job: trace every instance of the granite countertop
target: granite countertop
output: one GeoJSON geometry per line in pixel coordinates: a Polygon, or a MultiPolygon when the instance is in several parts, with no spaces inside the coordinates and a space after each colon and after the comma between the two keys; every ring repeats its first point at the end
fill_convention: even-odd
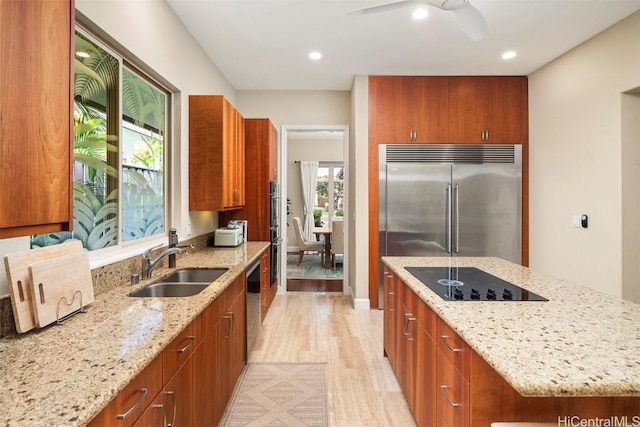
{"type": "Polygon", "coordinates": [[[524,396],[640,396],[640,305],[607,295],[585,287],[537,273],[525,267],[495,258],[457,258],[455,262],[460,267],[475,267],[547,298],[548,302],[496,302],[476,301],[460,302],[443,300],[404,268],[411,266],[449,266],[449,258],[423,257],[384,257],[383,262],[447,323],[517,391],[524,396]]]}
{"type": "Polygon", "coordinates": [[[183,298],[131,298],[128,294],[169,274],[173,269],[164,268],[154,271],[153,279],[143,281],[137,286],[123,285],[97,296],[93,304],[87,306],[87,312],[73,316],[62,325],[54,325],[0,340],[0,358],[2,365],[0,373],[0,424],[10,426],[80,426],[89,422],[193,320],[225,289],[269,246],[269,242],[249,242],[236,248],[208,248],[178,259],[177,268],[230,268],[227,272],[202,292],[194,296],[183,298]]]}

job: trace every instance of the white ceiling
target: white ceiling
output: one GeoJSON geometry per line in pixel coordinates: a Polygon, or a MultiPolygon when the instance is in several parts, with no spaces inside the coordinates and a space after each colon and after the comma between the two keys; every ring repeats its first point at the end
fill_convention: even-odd
{"type": "Polygon", "coordinates": [[[423,21],[411,20],[412,7],[371,15],[347,15],[348,11],[384,3],[390,0],[166,0],[170,6],[217,66],[237,90],[349,90],[355,74],[378,75],[527,75],[632,13],[640,9],[640,0],[470,0],[484,16],[489,26],[489,35],[478,43],[467,37],[460,29],[452,13],[429,6],[429,16],[423,21]],[[321,51],[324,57],[315,63],[306,57],[311,50],[321,51]],[[517,57],[509,61],[501,60],[501,54],[507,50],[517,50],[517,57]]]}

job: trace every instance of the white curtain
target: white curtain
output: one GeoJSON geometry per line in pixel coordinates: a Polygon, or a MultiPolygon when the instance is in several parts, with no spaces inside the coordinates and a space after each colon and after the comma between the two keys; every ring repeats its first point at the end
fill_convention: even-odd
{"type": "Polygon", "coordinates": [[[313,211],[316,192],[318,167],[319,161],[301,161],[300,165],[302,188],[305,214],[303,221],[303,231],[305,240],[311,240],[312,235],[312,231],[314,227],[314,220],[313,211]]]}

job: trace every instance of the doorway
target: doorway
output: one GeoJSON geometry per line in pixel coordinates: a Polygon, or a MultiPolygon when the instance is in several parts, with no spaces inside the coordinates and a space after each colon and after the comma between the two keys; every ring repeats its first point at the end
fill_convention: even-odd
{"type": "MultiPolygon", "coordinates": [[[[318,125],[320,126],[283,125],[281,131],[280,175],[282,203],[281,208],[281,218],[286,218],[287,227],[282,234],[282,245],[286,249],[280,258],[281,283],[279,294],[288,291],[323,291],[348,293],[348,227],[349,223],[348,170],[348,126],[318,125]],[[316,196],[314,209],[325,227],[330,227],[332,220],[343,219],[344,254],[337,256],[335,269],[331,261],[323,267],[319,253],[305,253],[302,260],[309,259],[308,265],[313,265],[314,274],[307,280],[296,280],[292,287],[288,286],[290,282],[287,272],[288,264],[292,264],[291,252],[296,252],[292,262],[297,265],[298,255],[298,240],[295,234],[293,221],[294,217],[304,218],[304,205],[302,198],[300,167],[299,161],[318,160],[318,181],[320,189],[316,196]],[[341,280],[333,279],[340,272],[341,280]]],[[[300,274],[299,270],[294,274],[300,274]]]]}

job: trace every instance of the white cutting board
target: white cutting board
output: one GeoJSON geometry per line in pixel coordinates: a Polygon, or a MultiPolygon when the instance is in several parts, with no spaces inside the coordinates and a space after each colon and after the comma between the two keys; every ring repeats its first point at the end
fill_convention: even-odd
{"type": "Polygon", "coordinates": [[[94,301],[93,284],[91,274],[88,251],[81,251],[43,261],[32,263],[29,267],[33,299],[32,304],[34,312],[35,320],[39,327],[43,327],[54,322],[94,301]]]}
{"type": "Polygon", "coordinates": [[[47,247],[28,250],[5,255],[4,259],[13,311],[17,332],[22,333],[30,330],[37,326],[32,307],[31,281],[28,268],[30,264],[36,262],[54,258],[76,252],[83,251],[82,242],[78,240],[69,240],[61,244],[47,247]]]}

